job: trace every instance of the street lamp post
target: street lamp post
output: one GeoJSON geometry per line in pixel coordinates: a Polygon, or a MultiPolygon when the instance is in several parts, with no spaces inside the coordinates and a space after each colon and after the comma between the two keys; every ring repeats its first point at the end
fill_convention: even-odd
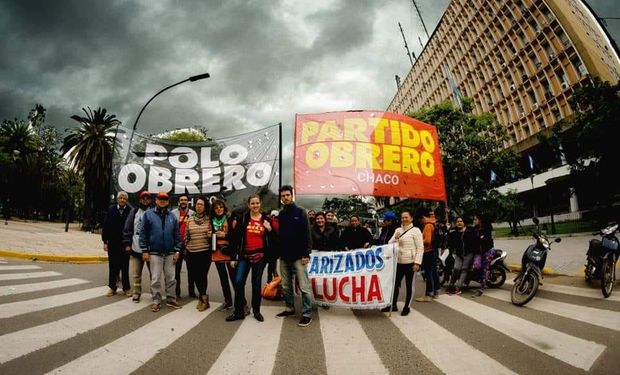
{"type": "Polygon", "coordinates": [[[131,148],[133,139],[137,126],[139,120],[143,112],[150,102],[156,97],[163,92],[173,87],[177,86],[186,82],[193,82],[211,77],[209,73],[204,73],[198,75],[192,76],[186,79],[176,83],[168,86],[162,89],[150,98],[142,108],[139,113],[134,123],[129,141],[128,150],[126,155],[124,164],[126,164],[128,160],[129,154],[131,152],[131,148]]]}

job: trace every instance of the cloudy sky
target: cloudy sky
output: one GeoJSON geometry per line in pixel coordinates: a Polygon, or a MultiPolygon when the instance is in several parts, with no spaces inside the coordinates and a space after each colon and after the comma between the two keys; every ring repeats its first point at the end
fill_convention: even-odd
{"type": "MultiPolygon", "coordinates": [[[[315,0],[311,1],[173,0],[110,1],[62,0],[0,0],[0,119],[24,118],[37,102],[48,109],[48,122],[63,130],[77,125],[69,116],[81,113],[81,107],[104,107],[129,127],[146,101],[163,87],[197,74],[208,72],[212,78],[179,86],[157,97],[143,113],[138,126],[138,132],[150,134],[170,129],[197,126],[207,127],[213,138],[226,137],[279,123],[283,123],[284,161],[284,182],[291,182],[293,123],[295,114],[354,109],[384,110],[396,92],[395,74],[405,78],[410,66],[397,23],[402,23],[410,49],[417,54],[421,51],[419,36],[425,43],[426,37],[410,0],[315,0]]],[[[450,0],[417,0],[430,34],[450,0]]],[[[617,6],[614,0],[590,0],[592,5],[612,14],[617,6]]]]}

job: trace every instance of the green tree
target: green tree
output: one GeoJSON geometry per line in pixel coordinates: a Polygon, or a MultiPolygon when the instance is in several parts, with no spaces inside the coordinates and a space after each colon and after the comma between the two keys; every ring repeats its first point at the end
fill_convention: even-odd
{"type": "Polygon", "coordinates": [[[81,108],[86,117],[75,115],[70,117],[82,125],[78,127],[68,129],[69,135],[64,138],[62,150],[72,166],[83,178],[85,183],[83,218],[83,223],[88,230],[101,220],[109,201],[109,190],[111,174],[111,169],[115,148],[115,128],[121,124],[115,115],[108,114],[106,109],[99,108],[93,111],[88,106],[88,109],[81,108]]]}
{"type": "Polygon", "coordinates": [[[346,198],[326,198],[323,203],[322,208],[324,210],[332,210],[335,214],[339,221],[348,220],[351,215],[357,215],[361,217],[369,217],[369,211],[373,208],[372,205],[366,202],[359,196],[350,196],[346,198]]]}
{"type": "Polygon", "coordinates": [[[575,91],[569,102],[574,112],[574,116],[564,125],[565,131],[559,132],[562,143],[574,146],[574,155],[569,155],[567,161],[571,167],[571,177],[581,195],[586,194],[594,200],[596,217],[602,221],[611,220],[618,220],[617,213],[613,211],[619,191],[617,184],[615,183],[620,155],[620,148],[617,143],[620,138],[620,128],[617,123],[620,116],[620,82],[613,85],[596,77],[575,91]]]}
{"type": "Polygon", "coordinates": [[[4,204],[8,204],[12,212],[22,215],[27,214],[25,206],[29,203],[30,197],[26,194],[33,186],[30,177],[33,171],[32,166],[37,155],[37,148],[38,144],[36,135],[26,121],[17,119],[13,120],[4,120],[0,126],[0,163],[1,177],[5,187],[2,189],[2,197],[4,204]]]}
{"type": "Polygon", "coordinates": [[[161,136],[161,138],[166,140],[178,142],[203,142],[213,140],[206,135],[207,129],[201,128],[197,130],[181,129],[183,130],[175,130],[167,133],[161,136]]]}
{"type": "Polygon", "coordinates": [[[491,115],[487,113],[476,115],[471,113],[471,100],[466,98],[463,112],[455,107],[449,101],[424,109],[408,115],[437,127],[442,158],[446,186],[448,207],[460,214],[481,211],[486,211],[490,213],[493,208],[499,206],[499,194],[493,193],[495,188],[512,176],[518,176],[519,172],[517,161],[517,155],[512,151],[504,147],[504,143],[509,137],[504,127],[491,115]],[[492,171],[499,177],[493,182],[491,178],[492,171]]]}

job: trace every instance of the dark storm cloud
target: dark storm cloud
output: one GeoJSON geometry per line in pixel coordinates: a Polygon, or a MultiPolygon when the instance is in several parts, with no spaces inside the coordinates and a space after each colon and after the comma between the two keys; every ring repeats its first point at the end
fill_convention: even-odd
{"type": "MultiPolygon", "coordinates": [[[[397,23],[402,23],[411,50],[418,54],[421,49],[417,37],[427,40],[410,0],[338,0],[312,1],[182,0],[98,1],[0,0],[0,119],[25,118],[36,102],[47,107],[47,121],[61,129],[78,125],[69,116],[81,113],[81,107],[103,107],[120,119],[126,127],[131,127],[139,111],[149,98],[164,87],[196,74],[210,72],[211,78],[173,88],[154,100],[140,118],[139,131],[148,134],[189,126],[205,126],[215,138],[229,136],[283,122],[284,182],[292,182],[292,141],[294,114],[353,109],[385,109],[396,91],[394,75],[405,77],[410,68],[397,23]]],[[[430,33],[448,4],[449,0],[419,0],[418,4],[430,33]]],[[[618,16],[614,0],[589,0],[592,7],[601,14],[618,16]]],[[[618,26],[618,21],[608,20],[610,28],[618,26]]]]}

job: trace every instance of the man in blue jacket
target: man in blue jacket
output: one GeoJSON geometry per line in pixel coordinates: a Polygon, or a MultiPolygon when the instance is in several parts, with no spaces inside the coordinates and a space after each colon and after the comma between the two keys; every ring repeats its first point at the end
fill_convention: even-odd
{"type": "Polygon", "coordinates": [[[140,244],[143,254],[143,260],[150,263],[152,272],[151,287],[153,291],[153,297],[152,312],[160,311],[162,296],[162,271],[164,276],[166,300],[166,305],[176,309],[182,307],[177,303],[175,291],[176,284],[175,275],[175,264],[179,259],[181,248],[181,244],[178,221],[174,215],[168,210],[169,200],[168,193],[161,192],[156,195],[156,207],[148,210],[144,214],[140,236],[140,244]]]}
{"type": "Polygon", "coordinates": [[[286,306],[284,311],[275,316],[281,318],[295,315],[294,300],[292,278],[294,273],[297,278],[302,295],[302,317],[297,326],[306,327],[312,322],[312,308],[314,301],[312,290],[306,266],[309,262],[311,245],[310,241],[308,219],[304,209],[294,204],[293,197],[293,188],[289,185],[284,185],[279,190],[281,203],[283,207],[278,216],[279,226],[279,233],[281,247],[280,270],[286,306]]]}

